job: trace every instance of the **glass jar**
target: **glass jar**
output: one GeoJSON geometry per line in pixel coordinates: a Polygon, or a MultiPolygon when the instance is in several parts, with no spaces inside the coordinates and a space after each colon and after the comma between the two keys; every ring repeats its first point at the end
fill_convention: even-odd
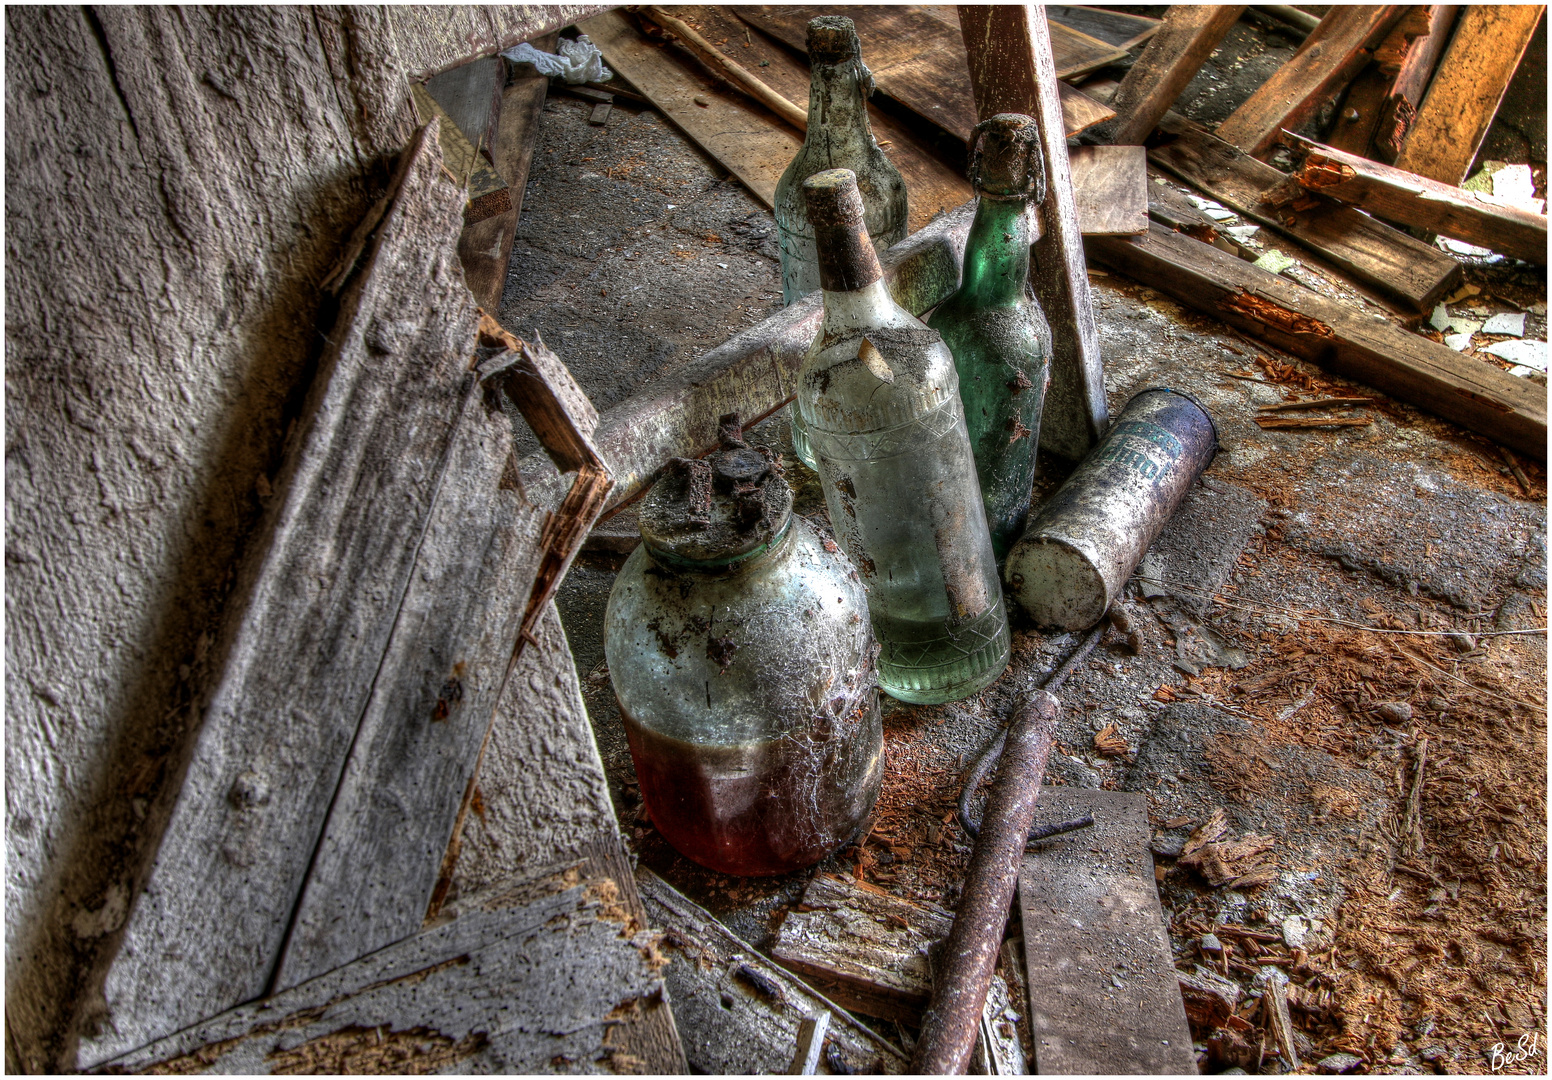
{"type": "Polygon", "coordinates": [[[796,403],[809,433],[833,528],[869,589],[869,606],[880,645],[879,676],[882,689],[900,700],[923,703],[957,700],[979,691],[1000,676],[1009,659],[1009,631],[952,357],[941,337],[892,300],[863,224],[863,208],[852,173],[834,169],[812,177],[804,184],[819,249],[824,305],[823,325],[801,368],[796,403]]]}
{"type": "Polygon", "coordinates": [[[678,461],[644,498],[640,515],[643,541],[615,579],[605,614],[605,653],[645,805],[655,827],[679,852],[714,871],[749,876],[780,874],[809,866],[855,837],[877,799],[883,771],[874,640],[863,585],[840,548],[791,513],[792,495],[769,451],[748,448],[735,433],[705,461],[678,461]]]}

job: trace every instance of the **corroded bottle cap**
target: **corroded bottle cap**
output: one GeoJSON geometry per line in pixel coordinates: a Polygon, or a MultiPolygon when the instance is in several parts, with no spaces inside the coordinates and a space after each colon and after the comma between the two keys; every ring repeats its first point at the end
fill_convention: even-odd
{"type": "Polygon", "coordinates": [[[977,125],[973,133],[969,178],[979,194],[994,198],[1043,200],[1045,188],[1044,166],[1039,143],[1039,131],[1035,119],[1023,114],[1004,113],[995,115],[977,125]]]}
{"type": "Polygon", "coordinates": [[[640,528],[647,551],[657,561],[672,566],[706,570],[728,567],[767,549],[783,536],[791,519],[792,491],[781,477],[775,457],[765,448],[750,448],[743,440],[736,414],[721,418],[721,449],[704,459],[674,459],[641,503],[640,528]]]}
{"type": "Polygon", "coordinates": [[[860,43],[853,21],[846,16],[818,16],[808,23],[807,43],[810,62],[833,64],[860,58],[860,43]]]}
{"type": "Polygon", "coordinates": [[[833,292],[851,292],[882,279],[882,270],[864,222],[864,208],[854,172],[844,169],[831,169],[812,174],[803,184],[808,220],[814,233],[822,289],[833,292]]]}

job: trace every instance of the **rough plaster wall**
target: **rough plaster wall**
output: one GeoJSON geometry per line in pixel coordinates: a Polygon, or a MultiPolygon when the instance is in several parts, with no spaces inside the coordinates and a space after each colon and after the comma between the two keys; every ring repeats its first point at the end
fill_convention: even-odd
{"type": "MultiPolygon", "coordinates": [[[[384,157],[402,145],[412,120],[406,73],[448,66],[477,47],[478,26],[495,27],[502,16],[462,9],[185,7],[9,8],[6,12],[6,560],[7,1066],[35,1069],[58,1065],[68,1019],[123,924],[176,786],[194,722],[211,629],[281,454],[287,420],[299,401],[329,315],[317,290],[388,174],[384,157]]],[[[545,21],[543,8],[517,9],[523,26],[545,21]]]]}
{"type": "Polygon", "coordinates": [[[548,605],[536,629],[537,644],[525,648],[497,711],[477,783],[478,800],[464,825],[454,880],[458,895],[468,896],[520,874],[576,853],[601,833],[615,830],[614,814],[603,769],[578,684],[570,649],[553,603],[548,605]]]}

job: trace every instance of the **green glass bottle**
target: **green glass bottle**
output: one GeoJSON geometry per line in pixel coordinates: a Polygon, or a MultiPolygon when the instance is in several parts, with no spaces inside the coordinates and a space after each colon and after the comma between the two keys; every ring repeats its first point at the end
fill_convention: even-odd
{"type": "Polygon", "coordinates": [[[970,178],[980,198],[967,242],[960,287],[933,313],[927,325],[938,332],[952,351],[994,550],[1000,562],[1022,533],[1030,508],[1042,410],[1049,379],[1051,333],[1044,314],[1028,287],[1034,208],[1044,196],[1044,175],[1035,120],[1020,114],[999,114],[978,125],[973,136],[970,178]]]}

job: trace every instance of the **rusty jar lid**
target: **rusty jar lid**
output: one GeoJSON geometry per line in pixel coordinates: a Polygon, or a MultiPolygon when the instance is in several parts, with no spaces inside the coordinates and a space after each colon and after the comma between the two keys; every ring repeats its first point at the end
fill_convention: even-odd
{"type": "Polygon", "coordinates": [[[673,459],[643,501],[639,517],[644,544],[650,557],[669,566],[706,570],[730,568],[766,551],[783,537],[790,522],[793,497],[774,455],[765,448],[750,448],[743,440],[736,416],[723,417],[721,428],[721,449],[703,459],[673,459]]]}

